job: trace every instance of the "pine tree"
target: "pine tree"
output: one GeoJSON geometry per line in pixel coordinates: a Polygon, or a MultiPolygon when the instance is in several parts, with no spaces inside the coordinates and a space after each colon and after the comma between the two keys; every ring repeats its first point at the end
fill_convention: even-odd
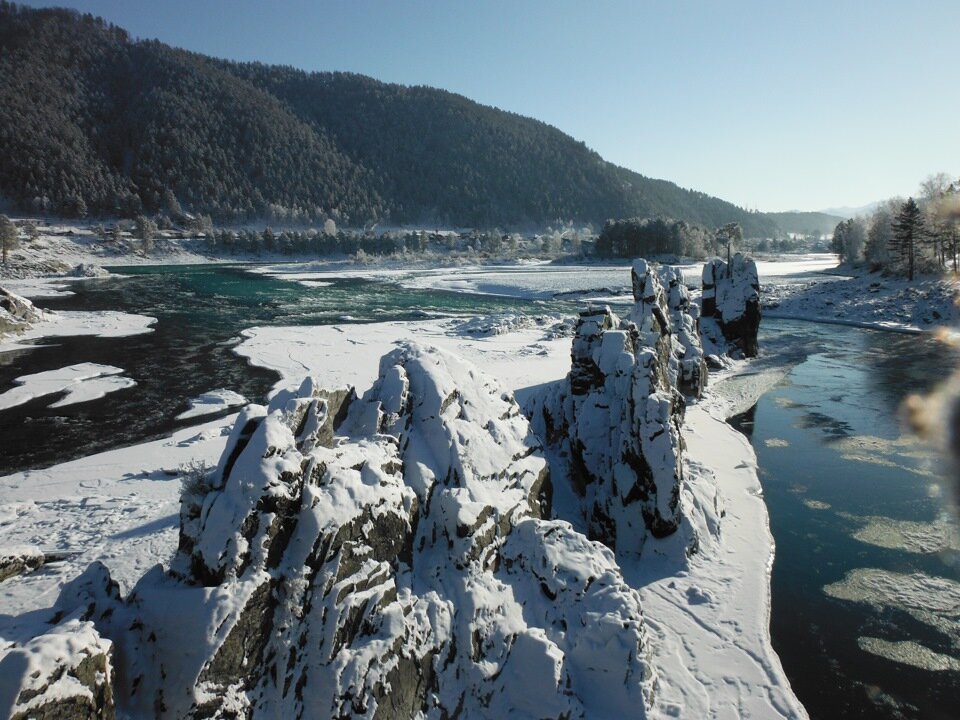
{"type": "Polygon", "coordinates": [[[896,215],[892,225],[894,238],[894,256],[899,263],[907,263],[909,281],[914,280],[915,261],[920,244],[926,236],[925,228],[921,210],[911,196],[896,215]]]}

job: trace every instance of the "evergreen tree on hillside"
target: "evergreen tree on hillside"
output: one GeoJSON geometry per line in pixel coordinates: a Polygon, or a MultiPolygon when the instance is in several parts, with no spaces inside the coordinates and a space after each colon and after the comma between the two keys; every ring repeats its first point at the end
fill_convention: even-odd
{"type": "Polygon", "coordinates": [[[922,212],[912,197],[906,201],[892,223],[894,241],[892,257],[901,267],[905,265],[907,270],[908,280],[914,280],[916,259],[926,235],[922,212]]]}

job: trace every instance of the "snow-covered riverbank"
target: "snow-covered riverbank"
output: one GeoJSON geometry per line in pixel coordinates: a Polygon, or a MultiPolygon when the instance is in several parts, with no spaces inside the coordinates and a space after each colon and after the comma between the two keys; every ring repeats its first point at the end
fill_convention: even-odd
{"type": "MultiPolygon", "coordinates": [[[[705,544],[686,569],[667,559],[622,568],[628,581],[641,590],[660,685],[656,698],[654,717],[726,717],[804,717],[769,643],[769,570],[773,548],[751,448],[739,434],[711,413],[711,399],[689,411],[686,431],[690,465],[699,483],[717,480],[725,512],[719,542],[705,544]],[[719,682],[720,677],[736,678],[735,684],[719,682]]],[[[0,623],[0,636],[16,635],[17,615],[49,606],[62,583],[96,560],[106,561],[123,585],[154,563],[170,557],[175,549],[179,490],[177,467],[192,461],[213,462],[224,447],[222,433],[233,417],[179,433],[165,441],[114,451],[42,471],[22,473],[0,479],[5,498],[0,546],[29,543],[58,558],[44,570],[6,581],[1,588],[7,627],[0,623]]],[[[438,346],[470,359],[522,399],[524,391],[564,376],[569,366],[570,338],[546,338],[541,328],[527,328],[479,339],[458,334],[454,320],[310,328],[265,328],[249,330],[237,351],[258,364],[274,368],[284,376],[279,388],[312,373],[330,387],[349,383],[364,389],[375,375],[380,356],[400,340],[411,339],[438,346]]]]}
{"type": "MultiPolygon", "coordinates": [[[[724,510],[719,542],[705,546],[682,571],[676,558],[646,557],[634,566],[623,568],[627,581],[640,590],[655,646],[654,658],[661,684],[655,717],[805,717],[805,713],[793,694],[769,639],[769,576],[774,550],[753,451],[746,439],[724,421],[728,410],[752,404],[767,385],[762,383],[736,387],[731,397],[725,396],[722,382],[699,404],[689,408],[685,428],[689,463],[700,483],[717,482],[724,510]],[[719,682],[719,675],[732,679],[731,683],[719,682]]],[[[541,329],[527,328],[483,338],[470,338],[457,334],[453,320],[312,328],[257,328],[245,331],[245,341],[235,350],[253,363],[279,371],[282,377],[276,389],[290,388],[305,374],[321,377],[333,386],[362,383],[375,375],[380,356],[399,342],[411,340],[432,344],[471,360],[514,392],[520,402],[539,385],[563,378],[569,369],[570,338],[548,338],[541,329]]]]}
{"type": "MultiPolygon", "coordinates": [[[[718,538],[707,534],[691,560],[651,555],[636,564],[624,561],[620,569],[626,581],[640,592],[657,682],[654,717],[802,717],[806,714],[791,691],[769,639],[769,578],[773,547],[753,452],[746,440],[722,420],[751,404],[782,371],[761,359],[751,364],[737,364],[713,380],[705,398],[688,409],[684,432],[691,485],[705,491],[717,485],[724,513],[718,538]]],[[[4,608],[0,622],[0,638],[22,637],[39,615],[22,615],[49,607],[62,585],[96,559],[106,561],[124,591],[156,561],[166,562],[176,550],[180,484],[178,477],[194,474],[199,463],[213,464],[224,448],[223,434],[236,415],[180,432],[169,439],[107,453],[41,471],[23,472],[0,479],[4,499],[0,508],[0,549],[27,546],[41,550],[51,562],[41,570],[5,581],[0,588],[4,608]]],[[[376,376],[381,356],[402,340],[435,346],[471,361],[522,403],[545,384],[563,378],[570,368],[570,337],[562,325],[503,317],[465,324],[462,319],[299,327],[248,328],[236,351],[254,364],[276,370],[282,376],[274,391],[296,387],[305,375],[314,375],[325,388],[350,384],[365,390],[376,376]]],[[[513,282],[517,293],[544,292],[561,277],[548,268],[405,271],[402,281],[470,292],[488,292],[487,283],[513,282]]],[[[575,290],[588,297],[594,289],[618,292],[615,276],[626,268],[578,270],[585,279],[575,290]],[[614,284],[597,284],[593,271],[613,273],[614,284]]],[[[321,270],[298,268],[288,279],[294,282],[325,283],[321,270]]],[[[783,272],[783,285],[807,282],[793,270],[783,272]]],[[[285,267],[270,273],[282,278],[285,267]]]]}

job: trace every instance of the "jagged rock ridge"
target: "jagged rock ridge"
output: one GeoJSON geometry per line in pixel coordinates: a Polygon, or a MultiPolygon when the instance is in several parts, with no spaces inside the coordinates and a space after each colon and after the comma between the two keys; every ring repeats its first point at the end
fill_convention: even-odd
{"type": "Polygon", "coordinates": [[[753,259],[736,253],[729,264],[717,258],[704,265],[702,277],[702,321],[701,328],[705,339],[718,348],[728,345],[731,352],[753,358],[759,353],[758,332],[761,318],[759,277],[756,264],[753,259]]]}
{"type": "Polygon", "coordinates": [[[18,646],[7,648],[0,661],[0,706],[9,709],[10,720],[80,720],[91,719],[112,720],[115,716],[112,673],[112,643],[100,635],[92,622],[82,619],[83,611],[79,609],[72,617],[61,619],[47,631],[18,646]],[[8,684],[20,677],[20,685],[15,688],[8,684]],[[5,697],[11,689],[15,690],[10,697],[5,697]]]}
{"type": "MultiPolygon", "coordinates": [[[[377,383],[360,399],[350,391],[324,392],[308,379],[297,392],[278,395],[268,407],[250,406],[240,415],[216,472],[196,479],[183,493],[180,549],[168,573],[159,567],[145,575],[126,599],[120,599],[105,567],[97,564],[64,589],[57,606],[64,612],[77,610],[115,645],[117,706],[129,714],[164,717],[503,717],[644,716],[657,681],[649,662],[639,594],[625,584],[613,553],[560,520],[548,520],[551,484],[539,445],[515,401],[472,366],[438,350],[407,344],[383,358],[377,383]]],[[[664,390],[666,379],[656,385],[668,407],[649,410],[658,418],[681,400],[664,390]]],[[[674,523],[678,508],[662,503],[661,520],[674,523]]]]}
{"type": "Polygon", "coordinates": [[[684,482],[683,439],[680,431],[685,407],[684,396],[677,390],[678,383],[694,396],[700,395],[707,376],[697,330],[697,313],[676,271],[669,269],[662,272],[669,294],[655,271],[643,260],[636,260],[632,269],[634,305],[627,319],[621,319],[607,307],[592,307],[580,313],[572,348],[572,367],[567,380],[530,411],[542,434],[569,462],[570,479],[583,501],[583,511],[591,537],[600,540],[620,553],[640,554],[649,537],[664,538],[684,526],[683,541],[688,550],[696,549],[697,537],[692,525],[685,521],[681,499],[684,482]]]}

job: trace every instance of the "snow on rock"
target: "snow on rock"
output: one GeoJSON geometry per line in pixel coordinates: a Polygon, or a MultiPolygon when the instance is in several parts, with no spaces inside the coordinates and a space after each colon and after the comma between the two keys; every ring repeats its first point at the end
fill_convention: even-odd
{"type": "Polygon", "coordinates": [[[247,400],[243,395],[227,389],[221,388],[204,393],[189,401],[189,408],[175,417],[178,421],[215,413],[245,404],[247,400]]]}
{"type": "Polygon", "coordinates": [[[29,329],[32,323],[42,320],[42,313],[27,299],[0,287],[0,337],[8,333],[19,334],[29,329]]]}
{"type": "Polygon", "coordinates": [[[707,384],[707,369],[700,337],[700,308],[692,301],[690,293],[678,268],[667,266],[659,268],[657,277],[663,293],[663,301],[657,296],[653,282],[647,278],[653,276],[645,261],[639,260],[634,263],[632,271],[635,302],[655,302],[662,311],[664,302],[666,306],[665,316],[673,336],[673,356],[671,360],[671,376],[678,389],[685,395],[700,399],[707,384]],[[650,298],[644,299],[644,292],[651,292],[650,298]]]}
{"type": "Polygon", "coordinates": [[[569,335],[571,329],[562,317],[545,315],[535,316],[513,313],[499,313],[493,315],[473,317],[456,325],[451,331],[455,334],[474,337],[492,337],[510,333],[529,328],[546,328],[551,337],[569,335]]]}
{"type": "Polygon", "coordinates": [[[113,643],[101,637],[92,622],[81,618],[82,611],[23,643],[5,643],[0,639],[0,712],[6,711],[11,720],[25,720],[29,718],[114,718],[114,706],[111,656],[113,643]]]}
{"type": "Polygon", "coordinates": [[[240,414],[216,470],[194,478],[183,492],[179,551],[169,571],[149,571],[123,600],[105,567],[96,563],[62,591],[58,609],[87,608],[99,631],[116,643],[118,708],[129,714],[165,717],[567,717],[643,717],[652,703],[656,678],[650,662],[639,592],[625,584],[612,551],[559,520],[547,520],[551,493],[546,460],[515,400],[471,364],[436,348],[407,342],[381,359],[378,381],[360,398],[350,389],[325,392],[308,379],[295,391],[277,392],[268,407],[250,405],[240,414]]]}
{"type": "Polygon", "coordinates": [[[109,276],[111,272],[98,265],[90,263],[79,263],[67,273],[70,277],[85,278],[100,278],[109,276]]]}
{"type": "Polygon", "coordinates": [[[45,561],[44,553],[38,547],[30,545],[15,545],[0,548],[0,582],[16,575],[34,570],[42,566],[45,561]]]}
{"type": "Polygon", "coordinates": [[[758,352],[757,336],[761,317],[760,300],[760,287],[756,263],[753,259],[736,253],[729,264],[718,258],[704,264],[702,276],[702,309],[701,332],[708,343],[721,350],[729,345],[729,351],[748,357],[755,357],[758,352]]]}
{"type": "Polygon", "coordinates": [[[620,553],[641,554],[648,537],[665,538],[683,527],[680,541],[688,552],[696,548],[698,532],[686,517],[681,499],[685,478],[681,429],[685,406],[684,397],[676,388],[682,377],[687,387],[699,392],[706,371],[695,334],[695,316],[686,313],[689,298],[683,298],[675,272],[665,273],[671,293],[670,303],[658,276],[644,260],[637,260],[632,268],[635,303],[627,320],[622,320],[607,307],[592,306],[580,314],[572,347],[572,365],[569,376],[527,408],[538,430],[559,453],[564,471],[581,500],[589,534],[620,553]],[[676,318],[681,331],[674,336],[671,319],[676,318]]]}

